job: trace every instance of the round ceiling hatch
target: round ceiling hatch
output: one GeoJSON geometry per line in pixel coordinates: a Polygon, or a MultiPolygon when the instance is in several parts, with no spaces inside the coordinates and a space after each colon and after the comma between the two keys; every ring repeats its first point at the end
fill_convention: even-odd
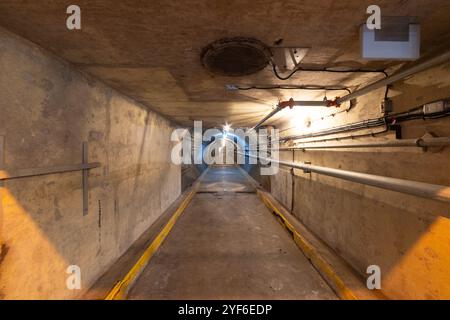
{"type": "Polygon", "coordinates": [[[257,39],[237,37],[235,38],[226,38],[215,41],[206,47],[202,52],[201,57],[203,65],[210,71],[215,74],[230,76],[243,76],[255,73],[265,68],[268,64],[270,60],[270,51],[266,45],[257,39]]]}

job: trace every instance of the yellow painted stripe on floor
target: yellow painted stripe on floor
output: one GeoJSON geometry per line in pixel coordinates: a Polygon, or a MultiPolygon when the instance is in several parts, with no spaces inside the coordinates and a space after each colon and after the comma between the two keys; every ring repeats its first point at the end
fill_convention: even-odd
{"type": "Polygon", "coordinates": [[[195,186],[187,195],[168,222],[146,250],[137,262],[122,280],[118,282],[106,297],[105,300],[121,300],[125,298],[130,287],[137,278],[144,268],[147,265],[151,258],[163,242],[177,221],[196,193],[197,189],[195,186]]]}
{"type": "Polygon", "coordinates": [[[267,207],[282,220],[282,222],[287,229],[292,233],[294,241],[297,245],[304,253],[313,264],[317,268],[324,274],[328,281],[332,281],[332,286],[342,300],[359,300],[356,296],[345,284],[332,268],[318,253],[315,249],[295,228],[282,213],[280,209],[260,190],[257,191],[260,198],[267,207]]]}

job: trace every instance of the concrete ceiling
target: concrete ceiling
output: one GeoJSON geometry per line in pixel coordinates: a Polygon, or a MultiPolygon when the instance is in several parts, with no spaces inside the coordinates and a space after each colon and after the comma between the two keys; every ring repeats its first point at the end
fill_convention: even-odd
{"type": "MultiPolygon", "coordinates": [[[[216,76],[204,69],[200,60],[200,53],[205,46],[219,38],[240,36],[257,38],[271,47],[278,39],[283,39],[283,46],[311,47],[303,62],[305,66],[318,67],[341,65],[351,67],[377,68],[396,66],[394,62],[364,61],[359,56],[358,27],[367,19],[366,8],[374,1],[349,0],[345,1],[319,0],[282,0],[167,1],[109,0],[69,1],[1,0],[0,5],[0,25],[50,50],[82,70],[100,79],[120,91],[183,125],[191,126],[193,120],[204,120],[206,126],[218,126],[228,122],[236,126],[252,126],[274,107],[279,99],[295,98],[310,99],[323,99],[323,92],[307,92],[298,90],[232,91],[225,90],[225,84],[256,85],[291,84],[338,85],[355,86],[377,79],[377,75],[330,74],[303,72],[297,74],[288,81],[279,81],[273,74],[270,67],[254,75],[239,78],[216,76]],[[82,11],[82,31],[70,31],[65,27],[66,9],[69,4],[78,4],[82,11]]],[[[422,55],[433,54],[444,44],[450,44],[450,4],[448,0],[431,1],[377,0],[384,16],[416,16],[422,26],[422,55]]],[[[329,98],[346,92],[328,93],[329,98]]]]}

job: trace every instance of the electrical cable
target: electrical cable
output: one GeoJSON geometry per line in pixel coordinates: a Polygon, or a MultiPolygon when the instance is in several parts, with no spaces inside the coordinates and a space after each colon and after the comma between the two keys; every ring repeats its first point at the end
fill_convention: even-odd
{"type": "Polygon", "coordinates": [[[374,137],[380,134],[381,134],[385,133],[389,131],[389,127],[386,123],[385,126],[386,127],[382,130],[376,132],[372,132],[363,134],[355,135],[351,135],[340,137],[324,139],[307,141],[307,143],[325,142],[332,141],[339,141],[349,139],[355,139],[365,137],[374,137]]]}
{"type": "Polygon", "coordinates": [[[368,129],[380,126],[384,124],[387,125],[391,125],[402,122],[416,120],[432,120],[450,116],[450,112],[447,110],[428,115],[424,114],[423,107],[419,107],[406,112],[386,115],[382,117],[369,119],[345,125],[303,135],[294,135],[279,138],[279,141],[298,140],[311,138],[341,133],[358,130],[368,129]]]}
{"type": "Polygon", "coordinates": [[[285,90],[315,90],[338,91],[347,91],[350,95],[351,91],[348,87],[333,87],[310,85],[282,85],[260,86],[256,85],[254,86],[250,86],[244,87],[236,86],[236,89],[239,90],[245,91],[250,90],[274,90],[278,89],[285,90]]]}
{"type": "Polygon", "coordinates": [[[299,71],[314,72],[319,72],[340,73],[381,73],[385,75],[385,77],[388,77],[387,71],[383,70],[370,70],[360,69],[338,70],[334,70],[329,68],[315,69],[304,68],[299,66],[296,67],[291,73],[284,77],[279,74],[277,70],[276,66],[273,62],[272,65],[273,71],[276,77],[281,80],[287,80],[293,76],[293,75],[299,71]]]}

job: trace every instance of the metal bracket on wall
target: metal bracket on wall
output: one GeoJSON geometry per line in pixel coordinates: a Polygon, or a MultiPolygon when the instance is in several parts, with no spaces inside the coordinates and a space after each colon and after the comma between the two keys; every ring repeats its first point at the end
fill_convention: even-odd
{"type": "MultiPolygon", "coordinates": [[[[311,174],[311,171],[307,169],[303,169],[303,171],[306,175],[307,173],[311,174]]],[[[308,161],[304,162],[305,165],[311,165],[312,163],[308,161]]]]}
{"type": "Polygon", "coordinates": [[[402,139],[402,129],[401,125],[397,124],[392,124],[394,125],[388,125],[388,126],[389,131],[394,131],[395,133],[395,137],[397,140],[402,139]]]}
{"type": "MultiPolygon", "coordinates": [[[[422,147],[423,152],[438,153],[442,152],[442,150],[446,147],[443,145],[437,145],[435,146],[430,146],[422,147]]],[[[419,147],[425,138],[425,140],[427,139],[438,138],[440,137],[432,132],[428,132],[428,130],[422,137],[417,140],[417,144],[419,147]]]]}
{"type": "MultiPolygon", "coordinates": [[[[82,153],[82,164],[66,165],[56,166],[52,167],[40,168],[34,168],[11,170],[5,170],[0,168],[0,185],[5,181],[16,179],[33,177],[38,176],[78,171],[82,171],[83,211],[83,215],[88,215],[88,182],[89,170],[100,167],[102,163],[96,162],[88,163],[88,146],[87,142],[83,142],[82,153]]],[[[0,138],[0,149],[3,144],[0,138]]],[[[0,158],[2,155],[1,148],[0,150],[0,158]]]]}

